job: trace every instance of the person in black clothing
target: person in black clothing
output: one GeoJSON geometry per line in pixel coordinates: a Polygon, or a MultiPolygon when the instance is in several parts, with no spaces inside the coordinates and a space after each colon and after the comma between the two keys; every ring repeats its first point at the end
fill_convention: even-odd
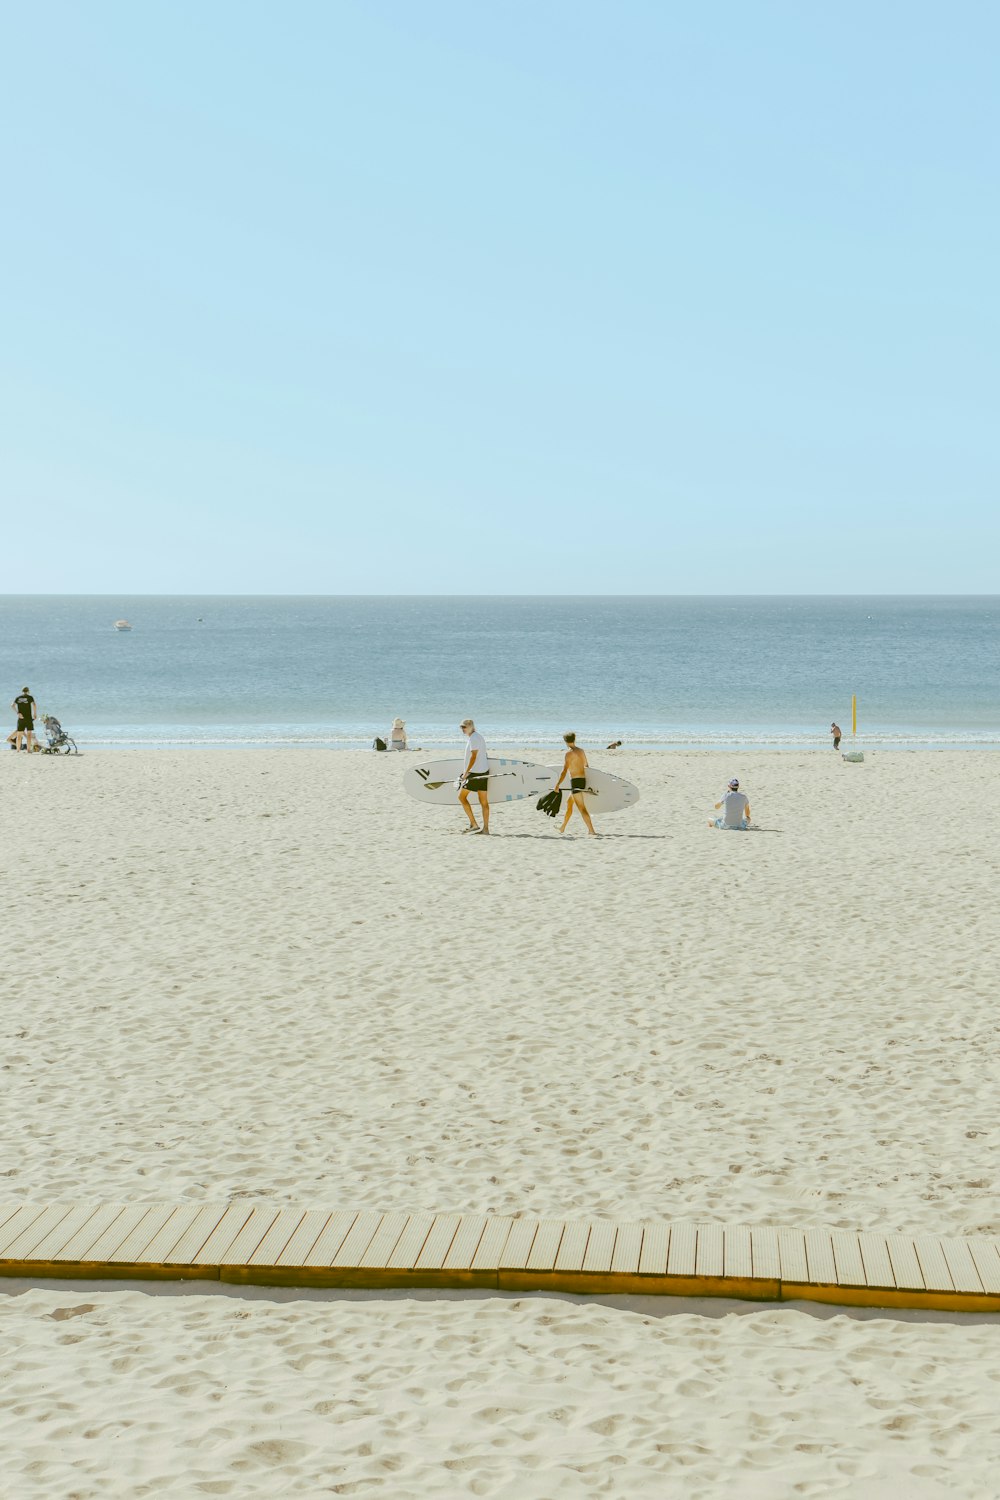
{"type": "Polygon", "coordinates": [[[22,741],[26,738],[27,749],[31,751],[34,747],[34,720],[37,715],[37,708],[29,688],[26,685],[12,702],[10,707],[16,710],[18,718],[15,733],[15,749],[22,749],[22,741]]]}

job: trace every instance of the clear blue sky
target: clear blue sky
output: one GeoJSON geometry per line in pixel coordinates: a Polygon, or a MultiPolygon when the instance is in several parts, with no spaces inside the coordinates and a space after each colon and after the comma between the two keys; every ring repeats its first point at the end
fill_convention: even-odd
{"type": "Polygon", "coordinates": [[[1000,9],[992,3],[670,3],[666,0],[508,0],[496,5],[407,0],[123,0],[6,2],[0,82],[3,319],[0,328],[0,453],[7,592],[610,593],[996,592],[1000,535],[1000,170],[1000,9]]]}

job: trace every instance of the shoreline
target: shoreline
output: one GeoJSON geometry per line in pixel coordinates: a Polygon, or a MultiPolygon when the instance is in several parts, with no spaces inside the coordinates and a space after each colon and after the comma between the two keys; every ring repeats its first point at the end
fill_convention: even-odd
{"type": "MultiPolygon", "coordinates": [[[[589,754],[598,756],[712,754],[747,755],[768,754],[838,755],[857,748],[867,755],[929,753],[993,753],[1000,750],[1000,731],[996,735],[973,740],[945,739],[938,742],[921,739],[913,743],[900,743],[898,736],[879,741],[869,737],[843,738],[839,752],[832,752],[832,746],[798,741],[794,743],[752,742],[736,737],[727,742],[684,741],[673,743],[639,743],[626,740],[621,750],[610,752],[579,734],[589,754]]],[[[278,738],[265,740],[212,738],[193,740],[160,739],[145,741],[133,739],[114,741],[97,737],[88,740],[85,731],[75,738],[82,754],[114,754],[149,751],[159,753],[288,751],[378,754],[368,742],[337,743],[329,740],[278,738]]],[[[561,736],[544,740],[488,741],[490,751],[497,757],[535,759],[547,755],[560,756],[561,736]]],[[[399,753],[405,757],[446,758],[463,752],[458,739],[431,739],[404,752],[382,752],[386,756],[399,753]]]]}

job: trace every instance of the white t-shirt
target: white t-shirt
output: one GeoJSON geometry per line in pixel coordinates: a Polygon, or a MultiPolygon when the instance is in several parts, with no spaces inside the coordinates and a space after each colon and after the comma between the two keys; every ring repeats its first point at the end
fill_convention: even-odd
{"type": "Polygon", "coordinates": [[[724,827],[739,828],[746,817],[746,810],[748,806],[748,797],[740,791],[729,789],[722,798],[723,806],[722,819],[724,827]]]}
{"type": "Polygon", "coordinates": [[[468,773],[469,764],[474,751],[478,752],[475,765],[471,774],[476,775],[488,774],[489,764],[486,745],[483,735],[474,729],[468,737],[468,741],[465,759],[463,774],[468,773]]]}

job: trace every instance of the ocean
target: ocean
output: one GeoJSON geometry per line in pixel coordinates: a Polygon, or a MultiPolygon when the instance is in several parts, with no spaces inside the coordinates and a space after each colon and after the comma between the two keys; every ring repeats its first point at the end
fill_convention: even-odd
{"type": "Polygon", "coordinates": [[[594,746],[619,738],[632,748],[826,748],[832,719],[850,733],[851,696],[857,694],[861,743],[889,748],[1000,747],[1000,596],[924,597],[208,597],[6,596],[0,599],[0,657],[10,699],[27,683],[41,709],[55,714],[85,748],[170,747],[362,747],[387,730],[396,714],[406,719],[411,746],[457,745],[459,721],[471,715],[494,747],[550,745],[568,728],[594,746]],[[115,632],[119,616],[133,623],[131,633],[115,632]]]}

